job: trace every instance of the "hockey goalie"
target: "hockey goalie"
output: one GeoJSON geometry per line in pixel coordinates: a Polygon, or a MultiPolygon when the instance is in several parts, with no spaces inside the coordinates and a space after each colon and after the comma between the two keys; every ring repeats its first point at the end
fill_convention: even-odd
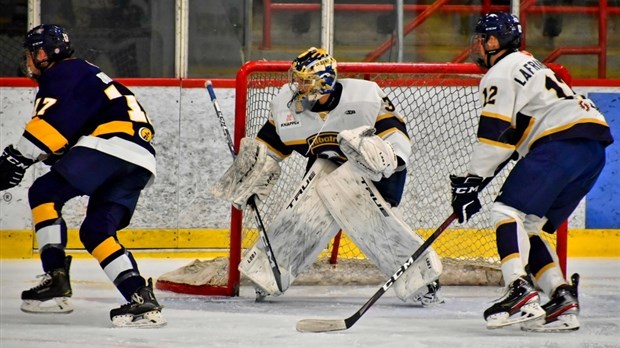
{"type": "MultiPolygon", "coordinates": [[[[243,209],[250,199],[265,201],[280,174],[279,163],[295,151],[308,159],[305,175],[297,190],[266,230],[269,247],[259,242],[246,252],[239,266],[239,271],[256,285],[258,301],[268,295],[277,296],[285,292],[292,282],[314,262],[331,239],[342,229],[374,265],[387,276],[391,276],[424,241],[400,217],[397,210],[404,190],[411,145],[404,120],[382,89],[374,82],[356,79],[337,79],[337,61],[323,49],[311,48],[293,60],[289,72],[290,80],[273,100],[269,117],[255,138],[242,138],[238,157],[212,189],[214,196],[230,201],[237,209],[243,209]]],[[[442,270],[442,264],[436,252],[430,247],[394,284],[395,294],[404,301],[426,305],[441,303],[438,280],[442,270]]]]}

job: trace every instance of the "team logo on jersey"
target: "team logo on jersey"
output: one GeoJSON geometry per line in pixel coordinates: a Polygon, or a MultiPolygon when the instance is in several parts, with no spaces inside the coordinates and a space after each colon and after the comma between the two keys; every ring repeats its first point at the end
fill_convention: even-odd
{"type": "Polygon", "coordinates": [[[280,123],[280,128],[287,128],[296,127],[300,126],[300,122],[296,120],[292,114],[288,114],[286,117],[285,121],[282,123],[280,123]]]}
{"type": "Polygon", "coordinates": [[[346,115],[351,115],[356,114],[356,111],[354,110],[347,110],[343,113],[346,115]]]}
{"type": "Polygon", "coordinates": [[[306,139],[308,146],[310,147],[309,152],[315,155],[322,154],[326,154],[330,158],[339,157],[338,146],[337,138],[338,132],[324,132],[312,136],[306,139]]]}
{"type": "Polygon", "coordinates": [[[147,142],[150,142],[153,138],[153,133],[149,128],[143,127],[139,129],[138,133],[140,137],[140,138],[147,142]]]}

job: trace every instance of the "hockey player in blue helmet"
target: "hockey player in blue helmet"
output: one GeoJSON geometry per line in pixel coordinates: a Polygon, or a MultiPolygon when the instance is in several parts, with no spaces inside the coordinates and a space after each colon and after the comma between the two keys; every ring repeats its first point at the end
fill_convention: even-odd
{"type": "Polygon", "coordinates": [[[510,158],[517,158],[517,163],[510,172],[491,209],[491,218],[496,229],[496,241],[506,293],[484,312],[487,327],[493,329],[518,323],[525,331],[569,331],[579,329],[578,274],[571,276],[572,285],[565,278],[554,251],[540,235],[544,233],[553,233],[570,215],[595,183],[605,164],[605,147],[614,142],[605,119],[591,100],[577,94],[554,72],[527,52],[519,50],[522,32],[518,17],[508,13],[495,12],[483,15],[477,22],[471,44],[471,59],[483,68],[488,69],[479,85],[481,108],[476,143],[464,176],[451,175],[452,207],[460,223],[464,223],[480,210],[481,205],[477,197],[483,178],[492,177],[500,165],[510,158]],[[548,302],[540,306],[541,294],[548,295],[548,302]]]}
{"type": "Polygon", "coordinates": [[[491,67],[490,59],[499,52],[511,53],[518,50],[521,42],[521,36],[522,32],[519,20],[516,16],[508,13],[499,12],[489,14],[481,17],[476,24],[472,41],[471,57],[474,62],[480,66],[487,69],[491,67]],[[497,43],[491,45],[490,40],[497,43]]]}
{"type": "Polygon", "coordinates": [[[24,41],[24,47],[26,50],[26,60],[23,65],[25,69],[24,74],[32,79],[36,80],[40,77],[40,73],[49,67],[55,62],[72,57],[74,52],[66,30],[61,26],[50,24],[42,24],[32,29],[28,32],[24,41]],[[27,61],[28,55],[32,60],[32,65],[37,69],[32,69],[28,67],[27,61]]]}
{"type": "Polygon", "coordinates": [[[35,179],[28,191],[28,202],[30,206],[44,274],[39,285],[22,292],[22,311],[30,313],[67,313],[73,310],[69,300],[72,295],[69,273],[72,256],[66,255],[67,226],[61,213],[66,202],[77,196],[89,196],[86,214],[79,231],[80,239],[86,250],[93,256],[127,302],[109,313],[112,324],[119,327],[154,327],[164,325],[166,321],[161,314],[162,307],[155,298],[151,279],[147,281],[140,275],[135,258],[118,240],[117,232],[129,224],[142,191],[154,178],[156,171],[155,150],[151,144],[154,128],[146,112],[129,89],[109,77],[96,66],[78,58],[72,58],[73,50],[69,36],[64,28],[51,24],[42,24],[30,30],[24,40],[25,55],[24,72],[38,83],[33,116],[26,125],[22,135],[14,145],[7,146],[0,157],[0,192],[18,186],[29,166],[41,161],[51,166],[48,172],[35,179]]]}

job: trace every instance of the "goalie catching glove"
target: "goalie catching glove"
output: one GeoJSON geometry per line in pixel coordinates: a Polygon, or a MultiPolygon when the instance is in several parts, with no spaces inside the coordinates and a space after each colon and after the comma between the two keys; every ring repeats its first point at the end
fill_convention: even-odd
{"type": "Polygon", "coordinates": [[[481,207],[481,204],[478,198],[478,194],[482,183],[482,178],[478,176],[459,177],[454,175],[450,175],[452,191],[452,207],[454,212],[458,217],[458,222],[461,223],[467,222],[473,215],[480,211],[481,207]]]}
{"type": "Polygon", "coordinates": [[[8,145],[4,150],[0,158],[0,191],[12,188],[18,185],[23,179],[26,169],[32,165],[35,161],[25,157],[16,149],[12,145],[8,145]]]}
{"type": "Polygon", "coordinates": [[[374,181],[378,181],[393,174],[398,164],[397,158],[391,145],[375,134],[375,129],[367,126],[363,126],[350,130],[345,130],[339,133],[337,139],[341,150],[352,164],[355,170],[359,172],[362,176],[374,181]]]}
{"type": "Polygon", "coordinates": [[[273,188],[281,173],[281,169],[278,163],[275,159],[268,155],[266,145],[253,138],[242,138],[239,153],[231,166],[215,184],[212,189],[212,194],[216,197],[230,201],[236,209],[243,209],[251,198],[255,195],[259,200],[263,201],[267,198],[273,188]]]}

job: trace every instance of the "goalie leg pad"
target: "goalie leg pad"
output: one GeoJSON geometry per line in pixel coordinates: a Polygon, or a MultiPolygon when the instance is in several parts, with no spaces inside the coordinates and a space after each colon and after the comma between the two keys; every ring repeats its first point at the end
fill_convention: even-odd
{"type": "MultiPolygon", "coordinates": [[[[317,189],[321,198],[337,222],[362,252],[387,276],[391,276],[425,241],[418,235],[400,218],[383,198],[373,184],[360,176],[351,168],[349,163],[346,163],[319,182],[317,189]]],[[[394,284],[394,289],[398,297],[404,301],[412,299],[420,289],[426,291],[426,285],[438,279],[443,269],[440,258],[430,246],[394,284]]]]}
{"type": "MultiPolygon", "coordinates": [[[[311,265],[329,242],[337,233],[340,228],[317,194],[316,189],[316,183],[335,169],[336,165],[328,160],[318,159],[306,174],[300,185],[286,207],[282,210],[267,229],[267,234],[282,276],[282,284],[283,290],[287,289],[297,276],[311,265]]],[[[265,252],[256,245],[244,255],[239,266],[240,272],[251,280],[267,294],[280,295],[265,252]]],[[[256,243],[260,245],[260,240],[256,243]]]]}
{"type": "MultiPolygon", "coordinates": [[[[241,273],[242,274],[247,277],[259,288],[266,294],[274,296],[278,296],[282,294],[279,290],[271,268],[270,262],[266,253],[262,247],[261,242],[257,242],[249,251],[247,251],[238,268],[241,273]]],[[[276,255],[276,259],[278,262],[278,266],[281,274],[281,278],[283,289],[288,288],[292,282],[292,280],[289,273],[280,261],[276,255]]]]}

